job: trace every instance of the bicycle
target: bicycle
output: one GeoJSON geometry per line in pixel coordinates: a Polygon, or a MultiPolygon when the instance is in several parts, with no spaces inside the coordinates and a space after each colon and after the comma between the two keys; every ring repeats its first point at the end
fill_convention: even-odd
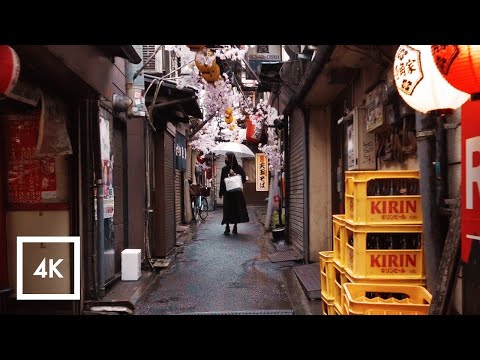
{"type": "Polygon", "coordinates": [[[194,220],[198,221],[199,216],[203,221],[207,218],[208,214],[208,202],[206,198],[202,193],[201,190],[199,194],[199,195],[195,196],[195,197],[192,202],[193,214],[194,220]]]}

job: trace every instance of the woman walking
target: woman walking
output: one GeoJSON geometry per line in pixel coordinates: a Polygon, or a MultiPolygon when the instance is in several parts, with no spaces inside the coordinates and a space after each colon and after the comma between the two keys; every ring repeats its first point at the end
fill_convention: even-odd
{"type": "Polygon", "coordinates": [[[244,184],[246,181],[246,176],[243,168],[239,165],[233,152],[228,152],[225,156],[225,160],[226,166],[222,168],[219,196],[220,198],[224,197],[223,204],[223,216],[222,225],[226,223],[224,234],[230,234],[230,228],[229,224],[234,224],[232,233],[236,234],[238,232],[236,224],[249,222],[249,218],[243,191],[226,192],[225,178],[230,176],[241,175],[242,181],[244,184]]]}

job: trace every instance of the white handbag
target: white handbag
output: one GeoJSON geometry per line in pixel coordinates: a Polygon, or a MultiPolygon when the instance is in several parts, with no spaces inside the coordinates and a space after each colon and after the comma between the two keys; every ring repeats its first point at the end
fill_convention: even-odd
{"type": "Polygon", "coordinates": [[[241,175],[236,175],[228,177],[225,178],[226,191],[229,192],[243,191],[243,183],[241,175]]]}

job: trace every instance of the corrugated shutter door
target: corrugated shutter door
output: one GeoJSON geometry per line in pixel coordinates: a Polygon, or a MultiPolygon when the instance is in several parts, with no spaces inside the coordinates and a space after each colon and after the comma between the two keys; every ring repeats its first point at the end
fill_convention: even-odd
{"type": "Polygon", "coordinates": [[[175,208],[175,164],[174,141],[174,137],[169,134],[166,131],[164,137],[165,161],[165,215],[165,235],[167,255],[175,246],[176,242],[175,211],[173,211],[175,208]]]}
{"type": "Polygon", "coordinates": [[[176,225],[180,225],[182,221],[182,215],[181,210],[182,208],[181,203],[182,205],[181,192],[181,174],[180,170],[176,169],[175,170],[175,213],[176,225]]]}
{"type": "Polygon", "coordinates": [[[302,111],[296,110],[291,118],[290,131],[289,152],[290,156],[289,161],[289,181],[290,185],[289,198],[289,238],[292,246],[297,250],[303,254],[304,248],[304,234],[303,230],[304,226],[304,174],[306,155],[305,157],[304,121],[302,111]]]}

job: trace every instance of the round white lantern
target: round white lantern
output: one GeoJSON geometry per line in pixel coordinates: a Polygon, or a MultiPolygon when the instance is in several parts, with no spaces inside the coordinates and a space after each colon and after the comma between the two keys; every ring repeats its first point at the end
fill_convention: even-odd
{"type": "Polygon", "coordinates": [[[418,111],[425,113],[435,110],[444,109],[455,109],[463,105],[470,97],[470,95],[456,89],[447,82],[438,70],[433,58],[430,45],[401,45],[396,52],[393,68],[395,82],[398,92],[408,105],[418,111]]]}

